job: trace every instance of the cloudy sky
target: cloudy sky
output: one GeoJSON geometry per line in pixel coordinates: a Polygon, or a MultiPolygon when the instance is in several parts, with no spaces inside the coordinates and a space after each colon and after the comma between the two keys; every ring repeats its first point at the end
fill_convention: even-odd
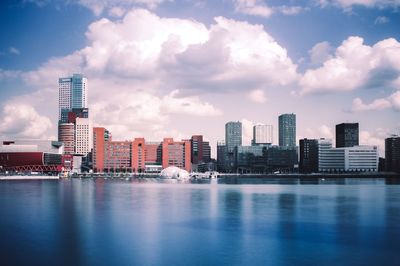
{"type": "Polygon", "coordinates": [[[165,137],[187,138],[194,134],[203,134],[213,145],[224,138],[224,124],[228,121],[242,121],[244,126],[244,144],[250,143],[252,123],[273,124],[275,144],[278,136],[277,122],[279,113],[297,113],[297,138],[334,137],[334,125],[343,122],[359,122],[361,143],[382,146],[384,138],[400,130],[400,0],[307,0],[303,1],[237,0],[204,1],[200,0],[5,0],[0,5],[0,139],[31,138],[57,138],[58,78],[76,73],[83,73],[89,78],[89,101],[90,115],[94,125],[108,128],[116,139],[129,139],[142,136],[149,140],[160,140],[165,137]]]}

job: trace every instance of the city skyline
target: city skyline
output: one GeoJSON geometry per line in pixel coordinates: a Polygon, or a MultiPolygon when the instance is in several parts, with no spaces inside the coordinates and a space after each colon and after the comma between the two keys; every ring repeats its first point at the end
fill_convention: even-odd
{"type": "Polygon", "coordinates": [[[1,100],[0,138],[57,138],[57,78],[83,73],[89,80],[88,104],[94,126],[103,126],[109,129],[118,140],[145,136],[153,140],[160,140],[167,136],[180,140],[196,133],[205,136],[213,148],[213,158],[216,154],[216,142],[224,137],[224,124],[228,121],[242,121],[243,145],[250,145],[253,125],[259,123],[273,125],[273,144],[278,144],[278,115],[294,112],[297,116],[297,146],[301,138],[329,138],[334,140],[335,125],[344,122],[356,122],[360,124],[360,144],[378,145],[383,156],[384,139],[392,134],[399,134],[400,124],[398,118],[400,104],[399,81],[400,34],[396,27],[398,19],[397,4],[384,1],[353,4],[338,1],[298,2],[294,5],[271,1],[225,1],[220,3],[180,1],[140,1],[147,4],[134,4],[139,1],[117,1],[111,6],[107,1],[96,7],[93,2],[62,4],[56,1],[43,2],[39,1],[26,2],[4,1],[1,5],[1,28],[5,41],[0,46],[0,92],[1,100]],[[55,27],[42,32],[42,26],[51,20],[55,27]],[[25,18],[17,23],[15,13],[23,13],[25,18]],[[72,14],[81,14],[75,22],[68,18],[72,14]],[[149,25],[144,32],[140,25],[149,25]],[[43,18],[34,23],[38,16],[43,18]]]}

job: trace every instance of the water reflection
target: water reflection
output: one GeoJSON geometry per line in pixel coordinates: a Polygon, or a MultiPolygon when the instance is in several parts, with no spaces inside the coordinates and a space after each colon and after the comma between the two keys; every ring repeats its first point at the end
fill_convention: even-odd
{"type": "Polygon", "coordinates": [[[390,185],[396,182],[382,179],[372,180],[310,180],[288,179],[283,181],[258,179],[252,185],[250,179],[244,180],[236,179],[233,184],[219,180],[208,180],[195,183],[185,183],[174,181],[146,180],[113,180],[100,179],[86,180],[7,182],[0,183],[0,234],[2,238],[0,245],[0,253],[3,265],[28,265],[33,261],[41,265],[247,265],[333,265],[339,264],[364,265],[396,265],[400,258],[397,248],[400,244],[400,185],[390,185]]]}

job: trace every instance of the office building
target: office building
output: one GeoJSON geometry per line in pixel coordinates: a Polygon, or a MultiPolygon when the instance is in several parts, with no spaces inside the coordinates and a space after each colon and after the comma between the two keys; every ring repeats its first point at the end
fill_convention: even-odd
{"type": "Polygon", "coordinates": [[[301,139],[299,142],[299,148],[300,158],[299,169],[301,173],[314,173],[318,172],[318,140],[314,139],[310,139],[304,138],[306,139],[301,139]]]}
{"type": "Polygon", "coordinates": [[[140,173],[145,172],[145,161],[146,163],[145,153],[146,149],[145,148],[145,139],[143,138],[135,138],[132,144],[131,164],[133,173],[134,172],[138,172],[140,173]]]}
{"type": "Polygon", "coordinates": [[[75,138],[74,134],[75,130],[75,125],[72,123],[60,123],[58,126],[58,141],[63,143],[64,145],[64,153],[67,154],[74,154],[75,150],[74,151],[75,143],[75,138]]]}
{"type": "Polygon", "coordinates": [[[294,114],[283,114],[279,116],[279,122],[278,120],[279,128],[279,146],[284,147],[296,147],[296,115],[294,114]]]}
{"type": "Polygon", "coordinates": [[[320,172],[374,172],[378,171],[378,167],[379,159],[377,148],[376,146],[359,146],[336,148],[332,148],[332,142],[333,141],[329,140],[322,139],[318,141],[318,147],[319,153],[318,158],[318,167],[320,172]]]}
{"type": "Polygon", "coordinates": [[[132,141],[109,141],[105,142],[104,165],[104,172],[132,172],[132,141]]]}
{"type": "Polygon", "coordinates": [[[348,147],[358,146],[359,144],[359,124],[357,123],[344,123],[336,125],[336,146],[337,148],[348,147]]]}
{"type": "Polygon", "coordinates": [[[81,118],[77,117],[75,122],[74,135],[74,143],[75,141],[74,148],[74,154],[85,156],[91,151],[92,145],[92,138],[91,140],[92,134],[92,129],[90,125],[90,122],[88,118],[81,118]]]}
{"type": "Polygon", "coordinates": [[[233,152],[235,147],[243,145],[242,144],[242,123],[238,121],[239,122],[229,122],[225,124],[225,143],[228,152],[233,152]]]}
{"type": "Polygon", "coordinates": [[[170,166],[175,166],[179,168],[183,169],[189,172],[191,171],[191,145],[190,140],[175,141],[171,138],[164,138],[162,145],[162,165],[163,169],[164,169],[170,166]]]}
{"type": "Polygon", "coordinates": [[[93,153],[92,157],[93,163],[93,171],[96,172],[102,172],[104,171],[105,149],[105,143],[112,140],[112,136],[110,132],[106,129],[102,127],[94,127],[93,130],[93,153]]]}
{"type": "Polygon", "coordinates": [[[87,92],[88,94],[87,85],[87,78],[80,74],[73,74],[72,77],[59,78],[59,119],[62,123],[66,123],[68,119],[68,112],[72,112],[72,109],[79,108],[87,108],[87,92]]]}
{"type": "Polygon", "coordinates": [[[253,135],[252,144],[253,146],[258,145],[272,145],[273,141],[273,129],[272,125],[254,125],[253,128],[253,135]]]}
{"type": "Polygon", "coordinates": [[[193,164],[206,163],[210,161],[211,159],[211,148],[209,144],[209,142],[203,140],[203,136],[201,135],[193,135],[190,140],[191,142],[191,159],[193,164]]]}
{"type": "Polygon", "coordinates": [[[400,172],[400,136],[398,136],[394,135],[390,137],[385,139],[385,157],[386,171],[395,172],[400,172]]]}

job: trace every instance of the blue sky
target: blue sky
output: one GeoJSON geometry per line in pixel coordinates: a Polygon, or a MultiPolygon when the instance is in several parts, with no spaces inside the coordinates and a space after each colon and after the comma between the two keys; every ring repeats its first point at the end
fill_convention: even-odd
{"type": "Polygon", "coordinates": [[[125,139],[142,136],[153,141],[168,136],[186,138],[193,134],[203,134],[213,144],[224,136],[224,123],[231,120],[241,120],[244,125],[244,143],[250,143],[251,125],[257,123],[273,124],[277,143],[277,116],[282,113],[297,113],[298,137],[334,137],[334,124],[344,122],[360,122],[362,144],[378,145],[382,148],[384,138],[393,133],[400,134],[400,30],[400,1],[355,0],[275,1],[249,0],[195,1],[185,0],[105,0],[101,1],[87,0],[25,0],[21,1],[2,1],[0,5],[0,30],[2,38],[0,45],[0,138],[55,138],[57,125],[57,78],[81,71],[89,78],[89,105],[93,124],[109,128],[116,138],[125,139]]]}

